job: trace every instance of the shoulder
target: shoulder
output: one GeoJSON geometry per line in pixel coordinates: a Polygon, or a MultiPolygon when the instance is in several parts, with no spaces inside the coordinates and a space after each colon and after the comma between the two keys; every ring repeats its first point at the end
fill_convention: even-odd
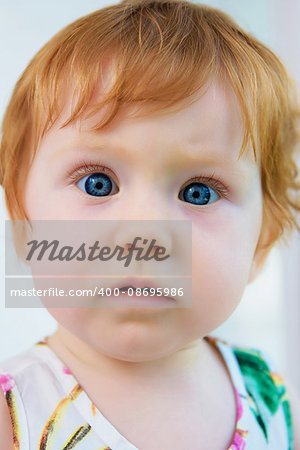
{"type": "Polygon", "coordinates": [[[28,426],[26,414],[26,410],[23,395],[28,398],[28,388],[32,383],[36,381],[33,376],[38,370],[40,363],[38,353],[34,351],[34,347],[0,362],[0,435],[1,449],[13,450],[13,448],[19,448],[21,440],[24,444],[25,448],[30,448],[26,445],[28,433],[28,426]]]}
{"type": "Polygon", "coordinates": [[[285,400],[285,388],[283,379],[281,375],[278,371],[275,363],[268,353],[262,350],[252,347],[242,346],[219,339],[217,339],[218,345],[226,349],[232,355],[240,373],[247,392],[258,401],[259,400],[266,404],[272,414],[277,410],[281,401],[285,400]]]}
{"type": "Polygon", "coordinates": [[[293,426],[294,440],[294,450],[300,450],[300,430],[299,426],[300,422],[300,396],[295,387],[287,378],[285,378],[285,382],[287,394],[289,400],[291,412],[291,417],[293,426]]]}
{"type": "Polygon", "coordinates": [[[9,411],[6,399],[2,392],[0,387],[0,438],[1,444],[5,449],[9,450],[13,450],[13,438],[12,425],[9,411]]]}
{"type": "Polygon", "coordinates": [[[282,443],[288,438],[288,448],[293,449],[293,438],[295,442],[295,450],[300,450],[299,443],[299,436],[297,436],[296,424],[300,423],[299,412],[299,404],[295,391],[282,375],[272,357],[264,350],[230,343],[223,340],[217,339],[218,344],[226,348],[229,353],[233,356],[240,375],[237,378],[242,380],[243,388],[247,398],[249,405],[257,424],[261,429],[267,441],[271,435],[278,437],[278,443],[282,438],[282,443]]]}
{"type": "Polygon", "coordinates": [[[0,373],[7,373],[12,374],[13,378],[18,379],[18,376],[24,373],[29,368],[33,366],[37,365],[41,363],[40,355],[37,351],[38,347],[40,347],[43,343],[39,342],[26,350],[5,360],[0,362],[0,373]]]}

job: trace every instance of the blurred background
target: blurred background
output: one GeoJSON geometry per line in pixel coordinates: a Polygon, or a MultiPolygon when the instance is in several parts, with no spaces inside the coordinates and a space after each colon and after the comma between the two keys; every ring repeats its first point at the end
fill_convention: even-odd
{"type": "MultiPolygon", "coordinates": [[[[241,303],[229,320],[211,334],[237,344],[260,348],[268,353],[283,374],[292,381],[300,393],[300,275],[300,236],[295,233],[288,246],[279,245],[272,250],[264,270],[257,280],[247,287],[241,303]]],[[[0,72],[0,120],[10,98],[14,85],[31,58],[52,35],[67,24],[79,17],[114,2],[102,0],[46,0],[42,2],[38,0],[0,0],[0,53],[2,70],[0,72]]],[[[294,79],[300,84],[300,2],[295,0],[211,0],[203,3],[220,9],[228,13],[246,30],[251,33],[267,45],[280,56],[294,79]]],[[[4,286],[4,221],[8,218],[3,201],[3,191],[0,187],[0,361],[26,349],[42,337],[55,330],[55,321],[44,309],[5,309],[4,286]]]]}

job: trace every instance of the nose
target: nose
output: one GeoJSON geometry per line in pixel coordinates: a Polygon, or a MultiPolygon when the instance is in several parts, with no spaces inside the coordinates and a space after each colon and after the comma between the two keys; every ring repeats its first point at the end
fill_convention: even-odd
{"type": "Polygon", "coordinates": [[[117,243],[129,249],[133,248],[135,246],[147,246],[151,243],[152,253],[155,253],[158,247],[164,248],[166,252],[170,253],[172,250],[174,235],[174,230],[172,230],[174,226],[173,221],[167,220],[123,220],[119,225],[117,229],[115,238],[117,243]]]}
{"type": "MultiPolygon", "coordinates": [[[[187,260],[191,259],[191,249],[187,241],[191,235],[191,226],[190,221],[182,220],[174,210],[174,217],[171,213],[172,205],[167,193],[161,183],[155,181],[155,177],[152,172],[147,175],[143,172],[144,176],[137,174],[132,177],[130,185],[115,199],[114,206],[105,220],[112,220],[107,229],[113,247],[118,246],[122,248],[124,255],[133,254],[130,264],[126,269],[126,275],[129,275],[128,271],[135,275],[147,275],[158,274],[164,276],[181,275],[185,270],[187,260]],[[149,261],[138,259],[141,254],[149,256],[149,261]],[[141,249],[133,251],[133,247],[141,249]],[[172,255],[167,259],[163,259],[168,255],[172,255]]],[[[124,265],[121,265],[123,273],[124,265]]]]}
{"type": "Polygon", "coordinates": [[[132,254],[130,264],[129,271],[134,275],[156,275],[161,273],[163,275],[170,275],[170,264],[172,260],[172,250],[174,242],[174,235],[172,221],[162,220],[125,220],[120,222],[115,234],[114,240],[118,246],[124,248],[124,255],[132,254]]]}
{"type": "Polygon", "coordinates": [[[140,266],[145,264],[152,269],[155,274],[165,276],[181,276],[190,273],[192,250],[192,225],[191,221],[173,220],[129,220],[120,222],[116,228],[114,240],[118,245],[126,248],[126,254],[135,247],[142,247],[148,250],[149,259],[152,257],[153,266],[146,262],[140,262],[137,257],[135,263],[140,266]],[[170,255],[168,259],[166,255],[170,255]]]}
{"type": "Polygon", "coordinates": [[[159,181],[152,174],[146,177],[137,176],[127,191],[123,193],[119,200],[120,200],[121,211],[118,216],[126,220],[162,220],[172,218],[170,217],[171,211],[171,207],[170,200],[167,193],[162,186],[159,185],[159,181]]]}

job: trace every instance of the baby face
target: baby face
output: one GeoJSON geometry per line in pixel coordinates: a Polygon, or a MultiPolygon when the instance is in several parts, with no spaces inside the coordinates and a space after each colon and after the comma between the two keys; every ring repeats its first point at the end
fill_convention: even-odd
{"type": "Polygon", "coordinates": [[[259,162],[255,162],[252,151],[238,159],[243,137],[241,118],[237,101],[230,88],[219,84],[213,84],[199,100],[179,111],[166,114],[156,113],[140,119],[123,115],[108,128],[98,133],[89,131],[93,120],[58,128],[64,120],[63,116],[42,140],[30,170],[25,188],[25,208],[30,219],[107,220],[190,220],[192,224],[192,249],[193,301],[190,308],[142,308],[133,310],[129,308],[69,309],[51,309],[51,313],[61,325],[73,335],[107,355],[129,361],[149,360],[167,355],[208,334],[227,319],[239,303],[246,285],[255,271],[258,255],[257,245],[262,225],[262,198],[259,162]],[[101,187],[92,173],[105,173],[101,187]],[[87,172],[83,165],[90,166],[87,172]]]}

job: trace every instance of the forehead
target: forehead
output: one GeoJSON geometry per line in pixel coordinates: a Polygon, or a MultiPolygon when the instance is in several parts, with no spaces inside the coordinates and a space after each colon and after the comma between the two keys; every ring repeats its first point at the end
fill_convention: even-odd
{"type": "MultiPolygon", "coordinates": [[[[57,122],[46,136],[46,142],[59,137],[59,145],[46,146],[45,150],[51,157],[58,157],[62,153],[72,149],[78,153],[82,149],[99,150],[99,155],[107,149],[112,155],[119,150],[127,157],[138,157],[138,153],[142,155],[153,152],[154,147],[169,155],[174,159],[175,154],[187,160],[204,160],[212,163],[217,159],[222,163],[238,162],[253,168],[258,167],[251,149],[239,158],[244,132],[240,110],[237,99],[228,83],[213,82],[201,92],[186,100],[184,104],[176,104],[175,108],[158,110],[148,114],[147,109],[153,106],[150,102],[142,108],[137,104],[124,105],[115,119],[108,127],[95,133],[94,129],[104,116],[105,110],[99,110],[89,118],[83,117],[66,127],[62,127],[65,121],[70,117],[74,103],[71,90],[67,93],[62,113],[57,122]]],[[[98,100],[95,96],[94,103],[98,100]]]]}

